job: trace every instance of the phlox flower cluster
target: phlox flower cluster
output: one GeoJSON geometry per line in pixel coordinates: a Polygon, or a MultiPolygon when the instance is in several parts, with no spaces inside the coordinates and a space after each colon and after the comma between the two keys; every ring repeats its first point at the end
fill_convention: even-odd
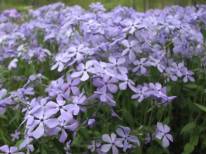
{"type": "MultiPolygon", "coordinates": [[[[173,82],[181,82],[186,83],[195,81],[195,75],[193,71],[188,68],[186,60],[197,56],[204,59],[205,55],[204,38],[202,34],[202,25],[206,25],[206,7],[203,5],[198,6],[198,9],[194,7],[184,7],[174,6],[168,7],[162,10],[150,10],[144,13],[133,10],[135,9],[119,6],[109,11],[107,11],[101,3],[92,3],[88,11],[78,6],[67,6],[62,3],[55,3],[33,10],[29,10],[27,14],[21,13],[15,10],[6,10],[0,14],[0,63],[10,71],[19,70],[23,60],[28,65],[33,64],[43,65],[42,67],[25,79],[23,85],[14,90],[2,83],[0,93],[0,114],[5,114],[8,108],[22,112],[24,116],[22,122],[12,135],[12,141],[22,139],[20,146],[12,146],[4,145],[0,147],[0,152],[16,154],[19,153],[31,153],[35,150],[33,143],[45,137],[54,137],[61,143],[65,145],[65,151],[70,154],[71,150],[72,142],[77,135],[80,127],[85,126],[93,127],[97,123],[101,123],[101,120],[96,120],[96,106],[105,106],[111,110],[112,114],[118,116],[115,110],[121,100],[117,100],[116,95],[126,92],[130,94],[131,101],[135,103],[143,103],[148,100],[153,100],[158,106],[163,107],[172,102],[176,97],[169,94],[167,88],[167,84],[173,82]],[[93,107],[94,113],[91,117],[84,118],[83,114],[93,107]],[[150,80],[151,72],[154,71],[159,75],[159,78],[150,80]],[[43,91],[39,92],[37,87],[42,85],[43,91]],[[48,71],[53,73],[48,76],[48,71]]],[[[88,148],[90,151],[103,154],[111,152],[117,154],[121,151],[125,153],[144,144],[132,128],[120,125],[112,132],[106,132],[96,139],[92,140],[88,148]]],[[[164,148],[168,147],[173,140],[169,125],[158,122],[153,128],[152,139],[160,140],[164,148]]]]}

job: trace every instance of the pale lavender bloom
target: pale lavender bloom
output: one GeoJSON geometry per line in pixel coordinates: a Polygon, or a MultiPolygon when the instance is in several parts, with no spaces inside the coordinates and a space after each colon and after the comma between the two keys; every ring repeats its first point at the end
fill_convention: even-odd
{"type": "Polygon", "coordinates": [[[130,61],[134,61],[136,58],[136,52],[140,51],[139,50],[139,48],[137,46],[137,41],[135,40],[124,40],[120,43],[126,48],[122,51],[122,56],[128,55],[126,56],[128,56],[130,61]]]}
{"type": "MultiPolygon", "coordinates": [[[[33,74],[29,76],[28,82],[32,82],[36,80],[46,79],[47,78],[40,73],[36,74],[33,74]]],[[[26,82],[26,84],[27,84],[27,83],[26,82]]]]}
{"type": "Polygon", "coordinates": [[[49,96],[54,97],[59,96],[57,95],[62,95],[62,96],[66,95],[67,92],[69,94],[70,92],[68,88],[68,86],[64,81],[63,77],[60,78],[56,80],[52,81],[51,81],[50,85],[46,88],[47,93],[48,91],[49,96]]]}
{"type": "Polygon", "coordinates": [[[148,86],[137,86],[134,90],[135,94],[133,96],[132,94],[132,99],[136,99],[140,102],[141,102],[151,94],[149,94],[149,90],[148,86]]]}
{"type": "Polygon", "coordinates": [[[160,140],[162,141],[162,146],[166,148],[167,147],[170,145],[170,142],[173,142],[173,138],[171,134],[170,133],[170,129],[168,125],[158,122],[157,124],[157,128],[155,137],[160,140]]]}
{"type": "Polygon", "coordinates": [[[24,154],[24,152],[19,152],[18,148],[15,146],[8,147],[10,146],[7,145],[2,146],[0,147],[0,151],[4,153],[5,154],[24,154]]]}
{"type": "Polygon", "coordinates": [[[104,6],[99,2],[95,2],[97,3],[91,3],[89,6],[92,11],[97,12],[104,12],[105,10],[104,6]]]}
{"type": "Polygon", "coordinates": [[[15,96],[21,98],[22,98],[27,95],[30,96],[34,95],[34,91],[33,87],[28,87],[24,88],[19,88],[16,92],[12,92],[12,94],[10,95],[15,96]]]}
{"type": "Polygon", "coordinates": [[[27,52],[29,59],[34,58],[38,59],[41,63],[42,62],[46,60],[46,56],[47,57],[52,54],[50,52],[48,49],[46,49],[39,47],[30,47],[32,48],[28,49],[28,54],[27,52]]]}
{"type": "Polygon", "coordinates": [[[166,88],[165,87],[161,87],[163,86],[159,83],[149,83],[148,86],[149,89],[148,90],[151,96],[152,95],[153,95],[157,97],[161,97],[165,95],[166,95],[166,88]]]}
{"type": "Polygon", "coordinates": [[[47,129],[50,129],[55,127],[58,125],[58,121],[54,118],[50,118],[51,115],[47,114],[46,115],[46,111],[47,107],[46,106],[48,102],[48,98],[44,98],[37,100],[38,99],[33,99],[30,105],[31,105],[30,110],[27,112],[25,116],[26,126],[27,133],[32,134],[30,135],[37,139],[41,137],[46,134],[47,129]]]}
{"type": "Polygon", "coordinates": [[[38,104],[38,100],[35,98],[34,98],[29,102],[26,103],[30,106],[28,107],[23,109],[22,112],[25,112],[24,121],[22,122],[26,122],[26,125],[29,129],[29,127],[34,121],[34,117],[33,113],[37,111],[36,110],[39,110],[39,108],[36,108],[35,110],[31,109],[36,105],[38,104]]]}
{"type": "Polygon", "coordinates": [[[18,59],[15,58],[9,63],[8,68],[10,70],[16,68],[17,66],[18,59]]]}
{"type": "Polygon", "coordinates": [[[123,151],[126,152],[128,148],[129,149],[131,148],[135,145],[139,145],[138,146],[140,145],[140,141],[139,140],[136,136],[130,135],[130,133],[131,129],[129,127],[125,127],[121,126],[122,127],[117,128],[116,132],[118,136],[122,138],[123,140],[123,151]]]}
{"type": "Polygon", "coordinates": [[[77,68],[77,71],[74,71],[71,75],[72,78],[79,78],[79,76],[81,81],[85,81],[89,79],[89,74],[87,73],[93,73],[94,71],[94,66],[93,66],[95,62],[96,61],[91,60],[89,61],[87,61],[86,64],[80,63],[77,68]]]}
{"type": "Polygon", "coordinates": [[[165,57],[165,54],[163,53],[158,53],[154,56],[150,56],[149,59],[148,64],[152,66],[157,67],[157,68],[161,73],[165,70],[166,66],[164,65],[164,61],[163,61],[165,57]]]}
{"type": "Polygon", "coordinates": [[[80,90],[79,90],[78,86],[80,83],[80,79],[76,78],[78,79],[72,79],[70,75],[67,75],[67,79],[66,77],[67,83],[66,82],[67,86],[67,93],[69,96],[72,92],[73,95],[77,95],[80,94],[80,90]]]}
{"type": "Polygon", "coordinates": [[[128,32],[129,34],[133,34],[138,30],[146,27],[143,25],[142,26],[142,21],[140,19],[130,20],[127,19],[122,22],[126,27],[122,30],[125,32],[128,32]]]}
{"type": "Polygon", "coordinates": [[[93,127],[95,124],[96,120],[93,118],[89,119],[88,118],[87,124],[89,127],[93,127]]]}
{"type": "Polygon", "coordinates": [[[49,129],[55,128],[59,124],[57,119],[56,118],[52,118],[48,117],[45,113],[42,112],[42,113],[38,115],[39,116],[34,118],[36,118],[33,123],[30,127],[29,129],[32,129],[28,131],[31,132],[32,136],[36,139],[38,139],[44,135],[45,135],[45,134],[47,130],[47,128],[51,128],[49,129]]]}
{"type": "Polygon", "coordinates": [[[70,62],[71,58],[67,53],[58,53],[55,58],[56,63],[51,67],[51,70],[53,70],[57,69],[59,73],[60,72],[63,71],[66,64],[70,62]]]}
{"type": "Polygon", "coordinates": [[[163,86],[159,83],[148,83],[150,84],[145,84],[141,86],[142,85],[132,88],[132,89],[135,93],[136,94],[132,95],[132,99],[136,99],[140,102],[141,102],[145,99],[151,97],[153,97],[161,100],[163,103],[168,102],[174,99],[176,97],[174,96],[167,96],[166,93],[166,87],[161,87],[163,86]]]}
{"type": "Polygon", "coordinates": [[[142,58],[139,60],[135,60],[133,63],[135,66],[132,71],[138,73],[145,75],[147,72],[147,67],[150,66],[147,61],[147,58],[142,58]]]}
{"type": "Polygon", "coordinates": [[[126,61],[125,58],[122,57],[118,58],[113,57],[109,57],[109,63],[110,61],[109,67],[112,67],[110,68],[118,71],[116,72],[119,72],[121,74],[126,74],[128,71],[126,67],[124,65],[126,61]]]}
{"type": "Polygon", "coordinates": [[[67,120],[70,121],[68,120],[73,119],[72,112],[67,108],[69,108],[69,104],[66,104],[66,102],[63,98],[62,96],[58,95],[56,99],[56,102],[50,101],[46,104],[46,109],[45,107],[46,112],[45,114],[49,117],[50,117],[58,113],[58,112],[60,113],[59,118],[64,120],[67,121],[67,120]]]}
{"type": "Polygon", "coordinates": [[[72,58],[75,63],[76,61],[78,62],[82,61],[85,57],[85,56],[94,54],[93,53],[93,51],[83,44],[81,44],[77,46],[72,46],[67,49],[66,52],[68,56],[68,57],[72,58]]]}
{"type": "Polygon", "coordinates": [[[194,73],[186,68],[184,68],[182,72],[183,72],[183,82],[185,82],[185,83],[189,81],[194,82],[195,81],[194,76],[193,78],[194,73]]]}
{"type": "Polygon", "coordinates": [[[47,103],[49,102],[47,97],[45,98],[39,98],[35,99],[37,98],[31,99],[33,100],[29,103],[30,107],[30,110],[29,110],[33,116],[38,118],[41,114],[42,117],[42,115],[45,111],[47,103]]]}
{"type": "Polygon", "coordinates": [[[172,81],[177,81],[177,79],[183,76],[183,72],[182,72],[185,68],[184,63],[178,63],[178,64],[174,62],[173,63],[172,61],[171,66],[169,66],[166,70],[166,74],[167,72],[169,76],[172,81]]]}
{"type": "Polygon", "coordinates": [[[99,88],[103,88],[105,87],[108,92],[112,93],[116,93],[118,89],[117,85],[116,84],[118,80],[112,77],[105,75],[101,78],[94,78],[93,81],[94,86],[95,86],[99,88]]]}
{"type": "Polygon", "coordinates": [[[64,120],[60,118],[57,120],[59,121],[59,125],[56,127],[52,129],[48,132],[48,135],[55,135],[59,134],[59,142],[63,143],[67,140],[68,136],[68,131],[72,132],[76,130],[77,129],[79,125],[78,121],[77,121],[74,119],[64,120]]]}
{"type": "Polygon", "coordinates": [[[90,145],[88,145],[88,149],[92,152],[98,151],[101,146],[101,143],[97,141],[93,140],[92,140],[90,145]]]}
{"type": "Polygon", "coordinates": [[[135,85],[135,83],[130,79],[129,79],[127,75],[122,75],[122,76],[118,78],[120,82],[119,83],[119,89],[121,90],[125,90],[129,87],[131,90],[136,88],[134,87],[135,85]]]}
{"type": "Polygon", "coordinates": [[[0,92],[0,115],[4,114],[5,112],[5,108],[7,104],[8,103],[10,102],[6,101],[9,99],[5,99],[5,97],[7,94],[7,90],[5,89],[1,89],[0,92]]]}
{"type": "Polygon", "coordinates": [[[85,93],[82,93],[76,96],[73,96],[72,99],[72,103],[71,103],[67,105],[67,109],[74,115],[76,115],[74,116],[78,115],[81,110],[83,111],[83,107],[86,105],[86,99],[87,99],[85,95],[83,94],[85,93]]]}
{"type": "Polygon", "coordinates": [[[167,96],[166,91],[166,87],[161,87],[163,86],[159,83],[150,83],[148,84],[150,96],[158,98],[164,103],[169,102],[176,98],[175,96],[167,96]]]}
{"type": "MultiPolygon", "coordinates": [[[[4,108],[1,102],[0,103],[0,115],[3,115],[4,114],[6,110],[5,107],[4,108]]],[[[4,104],[4,106],[5,106],[5,105],[4,104]]]]}
{"type": "Polygon", "coordinates": [[[85,34],[84,35],[89,37],[90,34],[93,37],[89,39],[94,43],[98,43],[99,41],[99,43],[104,40],[103,37],[98,37],[98,35],[103,35],[105,32],[103,28],[103,25],[99,22],[98,21],[93,19],[89,19],[89,20],[85,22],[82,26],[82,29],[85,34]],[[97,37],[96,38],[96,39],[93,38],[97,37]]]}
{"type": "Polygon", "coordinates": [[[116,105],[116,103],[114,99],[113,98],[112,94],[108,92],[106,87],[105,86],[101,88],[99,88],[94,92],[95,96],[96,94],[97,96],[101,102],[106,103],[110,106],[112,106],[112,107],[116,105]]]}
{"type": "Polygon", "coordinates": [[[20,135],[20,132],[18,130],[14,130],[16,131],[10,135],[12,137],[12,141],[18,140],[20,135]]]}
{"type": "Polygon", "coordinates": [[[94,67],[94,73],[99,76],[104,76],[105,75],[109,76],[114,77],[117,75],[114,70],[111,70],[109,63],[107,63],[100,61],[101,62],[96,62],[95,66],[94,67]]]}
{"type": "Polygon", "coordinates": [[[112,154],[118,154],[119,152],[118,148],[122,148],[123,146],[122,140],[118,138],[117,138],[116,134],[112,133],[111,135],[106,134],[102,135],[102,140],[106,143],[101,146],[101,151],[106,153],[110,151],[111,150],[112,150],[112,154]]]}
{"type": "Polygon", "coordinates": [[[26,148],[28,152],[33,152],[34,150],[33,145],[30,143],[33,141],[33,137],[31,136],[25,136],[24,140],[22,142],[19,146],[19,148],[20,150],[26,148]]]}
{"type": "Polygon", "coordinates": [[[2,12],[2,15],[6,16],[10,18],[16,19],[21,17],[21,14],[15,9],[10,9],[8,10],[4,10],[6,11],[2,12]]]}
{"type": "Polygon", "coordinates": [[[28,99],[28,96],[33,96],[35,94],[34,89],[33,87],[26,87],[24,88],[20,88],[16,90],[18,91],[15,91],[11,92],[11,93],[10,97],[17,101],[20,101],[18,100],[23,101],[24,101],[28,99]]]}
{"type": "Polygon", "coordinates": [[[1,89],[0,92],[0,99],[3,99],[7,94],[7,90],[5,89],[1,89]]]}

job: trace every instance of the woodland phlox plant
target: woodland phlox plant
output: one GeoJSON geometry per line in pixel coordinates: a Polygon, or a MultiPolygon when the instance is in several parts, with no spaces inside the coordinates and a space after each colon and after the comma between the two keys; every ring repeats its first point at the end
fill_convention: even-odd
{"type": "MultiPolygon", "coordinates": [[[[1,68],[11,75],[5,79],[0,81],[1,88],[0,93],[0,113],[3,118],[8,112],[19,113],[21,121],[11,134],[12,145],[1,142],[0,152],[8,154],[38,153],[38,143],[45,139],[51,141],[59,142],[62,147],[64,153],[72,153],[72,149],[79,145],[74,141],[79,139],[83,128],[94,132],[79,146],[84,145],[81,152],[104,154],[109,153],[115,154],[122,153],[130,153],[146,144],[156,142],[164,148],[168,148],[175,139],[173,139],[173,130],[168,126],[168,122],[161,119],[152,122],[148,130],[142,122],[134,126],[130,125],[121,117],[123,110],[127,110],[122,104],[128,105],[132,103],[137,105],[151,102],[151,106],[160,109],[169,107],[177,97],[171,93],[168,85],[180,82],[184,84],[195,82],[195,73],[189,66],[187,61],[198,56],[204,63],[205,57],[205,47],[202,29],[206,23],[206,9],[204,5],[186,7],[172,6],[162,10],[156,9],[143,13],[127,7],[119,6],[111,10],[106,10],[101,3],[92,3],[87,10],[77,6],[67,6],[62,3],[54,3],[23,13],[13,9],[0,12],[0,58],[1,68]],[[106,122],[116,124],[105,131],[97,131],[104,127],[105,117],[114,119],[106,122]],[[123,99],[124,95],[128,99],[123,99]]],[[[137,106],[135,110],[139,110],[137,106]]]]}

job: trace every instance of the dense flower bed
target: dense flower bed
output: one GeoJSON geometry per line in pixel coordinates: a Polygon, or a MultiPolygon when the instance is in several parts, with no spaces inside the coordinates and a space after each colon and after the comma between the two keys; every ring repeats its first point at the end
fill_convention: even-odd
{"type": "MultiPolygon", "coordinates": [[[[190,104],[206,102],[197,99],[204,99],[205,70],[204,69],[206,58],[205,42],[206,6],[188,7],[184,8],[177,6],[168,7],[163,10],[151,10],[144,13],[125,7],[119,7],[107,12],[101,3],[91,3],[89,11],[77,6],[68,7],[61,3],[55,3],[35,10],[31,10],[27,13],[21,13],[15,10],[6,10],[0,14],[0,55],[1,71],[0,80],[1,84],[0,97],[0,106],[1,120],[0,131],[11,134],[11,139],[1,134],[0,140],[1,146],[0,151],[4,153],[43,153],[52,149],[51,153],[73,153],[92,152],[102,154],[111,152],[112,154],[125,153],[149,153],[148,149],[152,146],[153,152],[166,153],[170,144],[179,140],[180,130],[178,124],[182,126],[182,133],[193,130],[196,126],[195,120],[199,121],[196,111],[202,114],[200,110],[190,104]],[[184,114],[195,114],[188,124],[178,120],[177,113],[185,110],[184,114]],[[182,110],[178,110],[182,104],[189,102],[190,110],[186,107],[182,110]],[[169,129],[172,124],[172,130],[169,129]]],[[[198,128],[198,135],[193,135],[193,139],[182,149],[186,153],[192,152],[200,139],[200,135],[203,131],[201,126],[201,132],[198,128]]],[[[197,104],[199,108],[204,109],[204,106],[197,104]]],[[[175,152],[174,147],[170,150],[175,152]]]]}

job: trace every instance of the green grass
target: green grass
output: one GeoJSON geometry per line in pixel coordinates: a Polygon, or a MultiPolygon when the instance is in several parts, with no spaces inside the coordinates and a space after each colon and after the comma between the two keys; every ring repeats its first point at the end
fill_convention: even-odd
{"type": "MultiPolygon", "coordinates": [[[[102,2],[105,6],[105,7],[109,9],[113,8],[118,5],[122,5],[137,8],[135,9],[142,11],[151,8],[163,8],[164,6],[177,4],[182,5],[190,5],[192,4],[192,0],[0,0],[0,10],[3,10],[9,8],[16,8],[19,10],[25,10],[31,7],[31,6],[36,7],[56,2],[63,2],[68,4],[69,5],[76,5],[76,4],[80,5],[85,8],[88,8],[88,5],[93,2],[102,2]]],[[[204,0],[195,0],[199,3],[205,3],[206,1],[204,0]]]]}

